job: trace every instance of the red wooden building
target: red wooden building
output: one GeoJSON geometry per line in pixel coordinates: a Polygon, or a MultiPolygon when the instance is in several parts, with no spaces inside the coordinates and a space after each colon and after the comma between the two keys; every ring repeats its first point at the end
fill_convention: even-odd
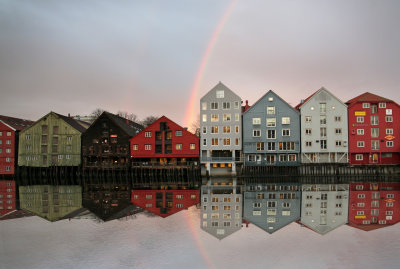
{"type": "Polygon", "coordinates": [[[183,190],[132,190],[131,196],[131,200],[132,204],[140,207],[152,213],[164,218],[195,205],[200,204],[200,190],[192,190],[187,189],[183,190]]]}
{"type": "Polygon", "coordinates": [[[181,165],[198,164],[199,154],[199,138],[174,122],[165,116],[163,116],[143,130],[137,135],[130,139],[132,164],[135,166],[140,165],[181,165]]]}
{"type": "Polygon", "coordinates": [[[349,164],[400,164],[400,145],[397,141],[400,134],[400,106],[393,101],[368,92],[347,101],[348,109],[349,137],[349,164]]]}
{"type": "Polygon", "coordinates": [[[16,185],[14,180],[0,180],[0,217],[1,217],[11,212],[16,210],[16,185]]]}
{"type": "Polygon", "coordinates": [[[0,115],[0,175],[14,175],[17,162],[18,150],[19,132],[33,124],[32,121],[16,118],[0,115]]]}
{"type": "Polygon", "coordinates": [[[399,201],[400,197],[400,183],[390,183],[386,182],[376,183],[370,183],[358,182],[356,183],[350,183],[349,216],[348,220],[350,226],[358,228],[367,231],[395,224],[400,222],[400,205],[399,201]]]}

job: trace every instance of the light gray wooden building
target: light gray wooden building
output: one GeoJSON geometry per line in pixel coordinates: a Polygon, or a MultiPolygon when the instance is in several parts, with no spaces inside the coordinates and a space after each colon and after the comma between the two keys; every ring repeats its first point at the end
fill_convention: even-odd
{"type": "Polygon", "coordinates": [[[301,115],[301,140],[302,146],[301,163],[348,163],[348,127],[347,106],[339,99],[323,87],[296,106],[301,115]]]}
{"type": "Polygon", "coordinates": [[[212,184],[211,182],[201,187],[201,228],[205,231],[218,239],[222,239],[241,229],[242,225],[242,191],[240,186],[236,186],[235,180],[231,185],[225,185],[225,183],[219,183],[219,185],[212,184]]]}
{"type": "Polygon", "coordinates": [[[301,186],[302,193],[301,223],[316,232],[323,235],[331,231],[348,222],[349,184],[304,184],[301,186]]]}
{"type": "Polygon", "coordinates": [[[214,175],[223,172],[223,173],[236,174],[236,166],[241,164],[242,147],[241,112],[241,98],[219,81],[217,85],[201,98],[200,103],[200,128],[201,132],[200,147],[200,158],[203,168],[207,169],[209,173],[214,175]]]}
{"type": "Polygon", "coordinates": [[[299,161],[300,147],[300,115],[298,111],[291,106],[271,90],[270,90],[243,114],[243,149],[245,165],[297,165],[299,161]]]}
{"type": "Polygon", "coordinates": [[[301,201],[301,197],[300,186],[295,183],[280,183],[274,184],[272,183],[264,184],[246,184],[244,194],[243,219],[244,219],[255,225],[269,233],[272,233],[293,222],[300,219],[301,201]]]}

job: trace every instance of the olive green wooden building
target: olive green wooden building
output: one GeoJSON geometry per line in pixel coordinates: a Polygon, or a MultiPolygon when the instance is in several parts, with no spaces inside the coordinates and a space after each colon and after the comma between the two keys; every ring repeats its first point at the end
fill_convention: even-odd
{"type": "Polygon", "coordinates": [[[81,134],[88,128],[88,123],[75,120],[69,117],[58,114],[54,112],[50,112],[29,127],[21,131],[20,135],[18,151],[18,166],[42,167],[57,166],[79,166],[81,163],[81,134]]]}
{"type": "Polygon", "coordinates": [[[20,186],[19,188],[20,208],[50,221],[56,221],[64,218],[73,212],[82,209],[82,188],[78,185],[57,186],[47,185],[33,185],[31,186],[20,186]]]}

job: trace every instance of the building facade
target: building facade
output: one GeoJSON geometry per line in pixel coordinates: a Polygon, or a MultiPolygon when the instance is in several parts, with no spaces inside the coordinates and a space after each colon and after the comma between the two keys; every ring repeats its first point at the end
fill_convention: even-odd
{"type": "Polygon", "coordinates": [[[201,229],[205,231],[218,239],[222,239],[241,229],[242,225],[242,191],[240,186],[238,186],[234,183],[231,185],[215,185],[210,182],[208,184],[201,187],[201,229]]]}
{"type": "Polygon", "coordinates": [[[132,190],[131,199],[132,204],[140,207],[152,213],[164,218],[188,208],[195,205],[200,204],[200,189],[171,189],[155,190],[149,189],[151,190],[132,190]]]}
{"type": "Polygon", "coordinates": [[[130,146],[130,139],[138,134],[143,128],[141,125],[118,116],[108,112],[103,112],[82,135],[82,146],[83,168],[123,168],[130,167],[130,159],[131,155],[130,146]]]}
{"type": "Polygon", "coordinates": [[[364,230],[370,230],[385,227],[400,222],[400,204],[398,200],[400,199],[400,183],[380,182],[381,183],[361,182],[350,183],[349,218],[349,225],[364,230]]]}
{"type": "Polygon", "coordinates": [[[86,130],[88,124],[77,121],[69,117],[52,112],[50,112],[30,126],[20,132],[18,159],[18,166],[42,167],[57,166],[79,166],[81,163],[81,133],[86,130]]]}
{"type": "Polygon", "coordinates": [[[301,163],[348,163],[348,133],[347,106],[340,100],[324,88],[322,88],[296,106],[301,115],[301,163]]]}
{"type": "Polygon", "coordinates": [[[367,92],[348,101],[348,117],[349,123],[348,127],[349,131],[349,144],[350,164],[400,164],[400,143],[396,143],[400,133],[400,108],[398,104],[391,100],[367,92]]]}
{"type": "Polygon", "coordinates": [[[18,151],[19,135],[20,131],[30,126],[34,122],[27,120],[21,119],[5,116],[0,115],[0,175],[14,175],[17,163],[18,151]]]}
{"type": "Polygon", "coordinates": [[[199,138],[174,122],[165,116],[161,116],[158,120],[151,124],[134,137],[130,139],[132,164],[134,166],[139,165],[170,165],[174,166],[181,165],[199,165],[199,138]]]}
{"type": "Polygon", "coordinates": [[[331,231],[348,222],[349,184],[304,184],[301,186],[302,191],[301,223],[316,232],[323,235],[331,231]]]}
{"type": "Polygon", "coordinates": [[[235,174],[237,165],[241,164],[242,147],[241,112],[241,98],[220,82],[205,95],[200,99],[200,157],[202,166],[211,174],[222,172],[235,174]]]}
{"type": "Polygon", "coordinates": [[[50,221],[56,221],[62,219],[67,215],[82,208],[82,190],[81,186],[75,185],[61,185],[57,186],[53,185],[33,185],[31,186],[20,186],[19,188],[20,208],[50,221]]]}
{"type": "Polygon", "coordinates": [[[244,219],[255,225],[269,233],[272,233],[291,223],[300,219],[301,199],[301,194],[299,184],[284,183],[270,184],[264,183],[262,184],[246,184],[244,195],[243,218],[244,219]]]}
{"type": "Polygon", "coordinates": [[[299,161],[300,147],[300,113],[292,107],[271,90],[270,90],[243,114],[243,147],[244,161],[245,165],[297,165],[299,161]]]}

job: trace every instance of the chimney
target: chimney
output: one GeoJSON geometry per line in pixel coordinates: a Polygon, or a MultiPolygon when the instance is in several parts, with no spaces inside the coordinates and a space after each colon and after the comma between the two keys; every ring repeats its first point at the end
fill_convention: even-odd
{"type": "Polygon", "coordinates": [[[306,101],[304,99],[301,99],[300,103],[302,104],[306,101]]]}

